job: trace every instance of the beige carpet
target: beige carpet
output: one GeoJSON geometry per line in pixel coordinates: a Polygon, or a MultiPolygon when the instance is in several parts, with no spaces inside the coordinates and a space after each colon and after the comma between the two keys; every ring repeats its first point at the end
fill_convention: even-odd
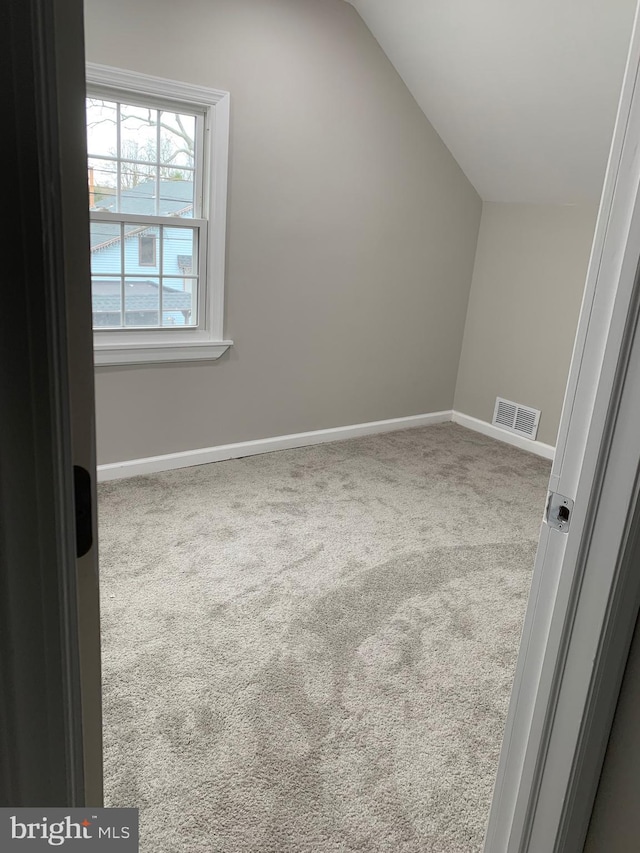
{"type": "Polygon", "coordinates": [[[140,807],[143,853],[426,853],[470,853],[481,848],[549,473],[548,462],[451,424],[446,424],[125,480],[100,486],[106,788],[107,805],[140,807]]]}

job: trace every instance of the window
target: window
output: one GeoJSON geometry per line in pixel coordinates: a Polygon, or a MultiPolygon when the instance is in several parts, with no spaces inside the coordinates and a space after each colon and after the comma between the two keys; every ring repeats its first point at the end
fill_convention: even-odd
{"type": "Polygon", "coordinates": [[[147,266],[156,267],[156,247],[157,239],[155,234],[149,234],[145,233],[139,235],[138,242],[138,262],[139,266],[147,266]]]}
{"type": "Polygon", "coordinates": [[[88,65],[86,103],[90,224],[91,286],[96,364],[133,363],[217,358],[232,344],[222,336],[229,98],[227,93],[102,66],[88,65]]]}

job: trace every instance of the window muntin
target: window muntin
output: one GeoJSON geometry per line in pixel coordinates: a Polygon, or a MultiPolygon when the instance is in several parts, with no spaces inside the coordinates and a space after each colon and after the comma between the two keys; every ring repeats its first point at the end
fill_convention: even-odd
{"type": "Polygon", "coordinates": [[[201,271],[206,268],[206,221],[201,219],[203,192],[202,155],[205,115],[185,106],[161,104],[153,97],[145,104],[131,97],[119,98],[89,91],[87,98],[88,183],[91,226],[92,297],[94,329],[174,329],[199,327],[204,315],[205,289],[202,285],[201,271]]]}

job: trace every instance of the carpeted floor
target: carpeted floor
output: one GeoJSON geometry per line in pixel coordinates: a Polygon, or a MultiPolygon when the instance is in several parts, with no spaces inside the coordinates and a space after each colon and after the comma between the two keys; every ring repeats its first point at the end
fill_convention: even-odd
{"type": "Polygon", "coordinates": [[[481,850],[549,472],[548,462],[454,425],[445,424],[102,484],[100,491],[106,786],[107,805],[140,807],[143,853],[468,853],[481,850]]]}

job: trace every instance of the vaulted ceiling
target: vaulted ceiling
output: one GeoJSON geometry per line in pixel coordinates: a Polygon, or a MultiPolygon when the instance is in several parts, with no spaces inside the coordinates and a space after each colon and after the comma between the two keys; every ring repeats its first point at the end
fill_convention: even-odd
{"type": "Polygon", "coordinates": [[[597,199],[601,189],[637,0],[351,0],[417,101],[483,199],[493,201],[544,203],[571,203],[597,199]]]}

